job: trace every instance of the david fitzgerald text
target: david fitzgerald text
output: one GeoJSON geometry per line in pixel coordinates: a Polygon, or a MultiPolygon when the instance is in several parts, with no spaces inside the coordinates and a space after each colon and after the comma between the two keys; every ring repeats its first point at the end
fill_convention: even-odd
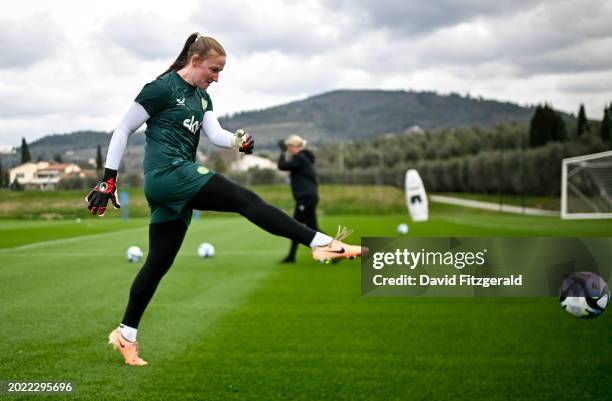
{"type": "Polygon", "coordinates": [[[452,287],[464,286],[475,287],[481,287],[485,288],[497,286],[506,286],[510,287],[523,285],[523,275],[512,275],[504,277],[481,277],[465,274],[459,274],[445,275],[442,277],[433,277],[425,274],[415,275],[411,275],[403,274],[396,277],[385,277],[381,274],[373,275],[373,284],[378,287],[391,286],[429,286],[452,287]]]}

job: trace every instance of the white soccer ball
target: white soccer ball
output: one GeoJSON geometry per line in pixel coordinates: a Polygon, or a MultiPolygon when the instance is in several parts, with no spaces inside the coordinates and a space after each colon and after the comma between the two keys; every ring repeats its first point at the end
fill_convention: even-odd
{"type": "Polygon", "coordinates": [[[201,244],[200,244],[197,250],[198,255],[203,258],[208,258],[213,257],[215,253],[215,249],[212,244],[208,243],[203,243],[201,244]]]}
{"type": "Polygon", "coordinates": [[[137,262],[141,260],[143,256],[143,252],[139,247],[135,246],[130,246],[126,252],[126,256],[129,262],[137,262]]]}
{"type": "Polygon", "coordinates": [[[398,233],[403,235],[407,234],[409,230],[409,226],[407,224],[403,223],[402,223],[397,226],[397,231],[398,233]]]}
{"type": "Polygon", "coordinates": [[[560,303],[563,309],[572,315],[579,318],[584,319],[596,317],[602,314],[607,307],[610,296],[610,292],[607,283],[599,276],[593,273],[587,272],[575,272],[566,277],[559,291],[560,303]]]}

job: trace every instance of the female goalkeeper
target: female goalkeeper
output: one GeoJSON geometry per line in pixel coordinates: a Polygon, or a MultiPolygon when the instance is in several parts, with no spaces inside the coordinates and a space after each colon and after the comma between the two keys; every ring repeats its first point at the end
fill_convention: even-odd
{"type": "Polygon", "coordinates": [[[253,153],[254,139],[241,129],[232,134],[221,127],[213,111],[213,104],[206,90],[213,82],[217,82],[226,62],[226,52],[215,39],[194,33],[188,37],[180,54],[168,70],[151,82],[145,85],[112,135],[106,159],[103,179],[86,197],[92,215],[103,216],[109,199],[117,209],[120,205],[116,197],[117,172],[129,135],[147,122],[144,163],[144,191],[151,210],[151,219],[149,227],[149,253],[143,266],[133,281],[125,314],[119,327],[109,334],[109,341],[121,354],[129,365],[147,365],[139,356],[136,335],[139,322],[161,279],[171,266],[184,238],[193,209],[239,213],[255,224],[271,233],[311,246],[313,258],[321,262],[361,256],[361,247],[341,243],[348,231],[341,229],[335,239],[302,225],[278,209],[265,202],[255,193],[242,187],[195,161],[200,132],[204,133],[216,146],[234,149],[245,154],[253,153]]]}

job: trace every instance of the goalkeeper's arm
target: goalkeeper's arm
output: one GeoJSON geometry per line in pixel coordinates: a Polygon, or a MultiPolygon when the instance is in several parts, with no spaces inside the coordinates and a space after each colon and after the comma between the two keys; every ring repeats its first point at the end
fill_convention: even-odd
{"type": "Polygon", "coordinates": [[[254,141],[251,135],[243,130],[239,130],[234,134],[222,128],[213,111],[208,111],[204,114],[201,131],[211,140],[211,142],[217,146],[225,148],[232,148],[246,154],[253,153],[254,141]]]}
{"type": "Polygon", "coordinates": [[[122,157],[126,147],[129,136],[144,124],[150,117],[144,107],[138,103],[134,102],[118,126],[114,131],[110,142],[105,164],[106,169],[118,170],[122,157]]]}
{"type": "Polygon", "coordinates": [[[87,196],[88,208],[92,215],[96,215],[103,216],[105,212],[109,199],[115,208],[119,208],[120,204],[118,200],[116,187],[117,183],[117,171],[129,137],[134,132],[149,119],[149,115],[146,111],[143,106],[138,103],[134,102],[118,126],[113,133],[109,146],[105,166],[105,171],[102,180],[87,196]]]}

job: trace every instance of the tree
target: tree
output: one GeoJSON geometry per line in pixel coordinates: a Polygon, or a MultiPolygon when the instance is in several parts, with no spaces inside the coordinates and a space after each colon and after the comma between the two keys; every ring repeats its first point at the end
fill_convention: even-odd
{"type": "Polygon", "coordinates": [[[5,183],[4,180],[5,176],[2,167],[2,163],[0,163],[0,188],[4,188],[5,187],[5,183]]]}
{"type": "Polygon", "coordinates": [[[21,164],[27,163],[27,162],[31,161],[31,156],[25,138],[22,138],[21,151],[21,164]]]}
{"type": "Polygon", "coordinates": [[[589,127],[583,103],[582,105],[581,103],[578,116],[577,129],[577,137],[581,137],[583,135],[588,133],[589,131],[589,127]]]}
{"type": "Polygon", "coordinates": [[[551,134],[550,125],[548,121],[547,111],[548,105],[542,106],[538,105],[530,122],[529,139],[529,143],[530,147],[535,147],[543,145],[551,139],[551,134]]]}
{"type": "Polygon", "coordinates": [[[609,107],[604,108],[604,115],[601,123],[600,130],[600,136],[603,142],[612,144],[612,105],[609,107]]]}
{"type": "Polygon", "coordinates": [[[567,131],[565,123],[562,116],[558,113],[550,106],[546,104],[543,106],[537,106],[530,123],[529,140],[530,147],[536,147],[545,145],[548,141],[565,141],[567,138],[567,131]]]}
{"type": "Polygon", "coordinates": [[[552,133],[552,140],[555,141],[564,142],[567,138],[567,131],[565,122],[559,113],[554,112],[554,121],[552,133]]]}
{"type": "Polygon", "coordinates": [[[96,160],[96,169],[97,171],[101,171],[103,168],[103,161],[102,156],[101,147],[98,143],[97,147],[96,160]]]}
{"type": "Polygon", "coordinates": [[[61,154],[57,153],[59,154],[55,154],[53,158],[55,162],[60,163],[62,163],[63,162],[61,154]]]}

